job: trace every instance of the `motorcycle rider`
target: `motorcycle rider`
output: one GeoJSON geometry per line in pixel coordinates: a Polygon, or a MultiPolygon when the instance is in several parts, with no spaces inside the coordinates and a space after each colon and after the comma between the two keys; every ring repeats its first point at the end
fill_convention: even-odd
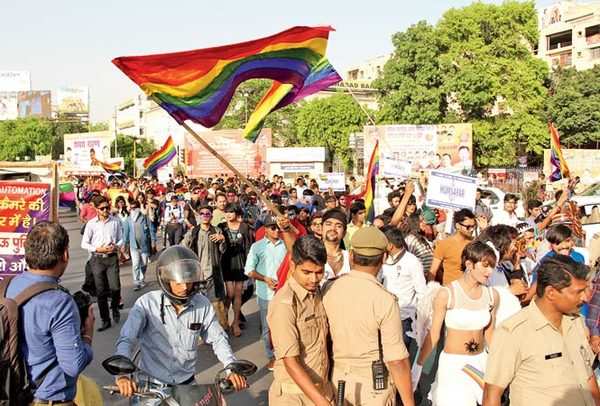
{"type": "MultiPolygon", "coordinates": [[[[157,263],[157,279],[161,289],[149,292],[140,297],[130,311],[116,344],[116,354],[132,359],[137,346],[141,350],[137,383],[161,390],[167,396],[171,394],[173,385],[184,385],[193,383],[199,344],[204,342],[212,345],[214,353],[225,367],[236,360],[229,344],[227,336],[218,321],[210,301],[198,291],[199,284],[204,280],[198,256],[191,250],[179,245],[168,247],[159,257],[157,263]]],[[[130,398],[137,389],[136,383],[128,376],[117,376],[116,383],[122,395],[130,398]]],[[[246,388],[246,379],[242,376],[232,372],[228,377],[237,391],[246,388]]],[[[149,406],[161,403],[155,399],[134,397],[132,404],[149,406]]]]}

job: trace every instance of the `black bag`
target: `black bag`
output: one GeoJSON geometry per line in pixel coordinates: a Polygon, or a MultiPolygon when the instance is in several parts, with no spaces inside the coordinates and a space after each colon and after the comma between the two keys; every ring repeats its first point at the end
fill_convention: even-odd
{"type": "MultiPolygon", "coordinates": [[[[48,290],[58,289],[58,284],[46,282],[34,284],[25,289],[13,299],[6,298],[6,291],[12,277],[7,277],[0,282],[0,406],[20,406],[32,403],[34,387],[29,380],[25,363],[21,356],[19,346],[19,307],[38,294],[48,290]]],[[[35,387],[39,387],[49,370],[49,367],[35,383],[35,387]]],[[[55,366],[54,362],[50,367],[55,366]]]]}

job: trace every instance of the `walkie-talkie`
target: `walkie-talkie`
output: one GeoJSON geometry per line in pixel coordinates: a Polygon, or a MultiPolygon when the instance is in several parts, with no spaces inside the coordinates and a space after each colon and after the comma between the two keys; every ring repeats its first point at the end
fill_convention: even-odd
{"type": "Polygon", "coordinates": [[[372,362],[372,366],[373,386],[374,390],[383,390],[387,389],[388,381],[388,371],[383,360],[383,351],[381,339],[381,333],[378,328],[378,349],[379,359],[372,362]]]}
{"type": "Polygon", "coordinates": [[[338,383],[337,389],[336,406],[344,406],[345,392],[345,381],[343,380],[339,380],[338,383]]]}

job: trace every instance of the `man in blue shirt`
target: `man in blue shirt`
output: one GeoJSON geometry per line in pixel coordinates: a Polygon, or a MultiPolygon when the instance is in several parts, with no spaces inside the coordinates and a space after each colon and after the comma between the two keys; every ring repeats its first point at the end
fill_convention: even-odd
{"type": "MultiPolygon", "coordinates": [[[[29,379],[36,384],[33,394],[35,399],[32,405],[36,406],[50,403],[63,406],[71,406],[76,393],[76,384],[78,376],[92,360],[92,342],[94,322],[92,307],[83,327],[81,323],[78,309],[72,297],[63,290],[57,289],[40,293],[27,302],[20,309],[19,324],[20,338],[20,352],[25,362],[29,379]]],[[[29,270],[11,280],[6,293],[7,298],[14,298],[22,291],[35,283],[44,282],[57,283],[67,267],[69,258],[68,249],[69,239],[67,231],[59,224],[47,222],[40,222],[31,229],[25,242],[25,259],[29,270]]]]}
{"type": "Polygon", "coordinates": [[[267,320],[267,314],[268,306],[273,297],[277,284],[277,271],[287,252],[285,244],[279,237],[279,228],[275,217],[269,214],[264,221],[265,231],[265,237],[252,245],[248,254],[245,266],[245,274],[256,281],[256,291],[260,314],[261,324],[261,336],[269,362],[267,368],[272,371],[275,362],[267,320]]]}
{"type": "MultiPolygon", "coordinates": [[[[122,395],[129,397],[133,394],[138,384],[160,390],[166,396],[171,395],[172,385],[188,385],[194,382],[199,345],[203,343],[211,344],[215,354],[225,367],[236,360],[229,344],[227,336],[219,323],[210,301],[197,291],[204,277],[198,256],[191,250],[180,245],[175,245],[162,252],[157,262],[157,279],[161,289],[147,293],[140,297],[130,311],[116,344],[118,354],[133,360],[136,349],[140,348],[139,366],[141,373],[137,378],[137,383],[127,376],[119,376],[116,381],[122,395]]],[[[142,398],[135,396],[132,403],[136,405],[153,406],[162,403],[159,399],[142,398]]],[[[246,387],[245,378],[232,372],[229,377],[237,391],[246,387]]]]}

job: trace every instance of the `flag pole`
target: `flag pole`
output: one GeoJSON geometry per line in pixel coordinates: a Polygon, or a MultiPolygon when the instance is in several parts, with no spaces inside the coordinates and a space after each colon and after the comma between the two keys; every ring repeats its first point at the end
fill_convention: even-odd
{"type": "Polygon", "coordinates": [[[240,179],[245,183],[256,193],[258,197],[267,207],[270,210],[277,216],[282,216],[278,209],[266,198],[262,194],[255,185],[251,182],[239,171],[220,154],[213,148],[201,137],[186,123],[184,122],[180,125],[214,156],[224,165],[236,175],[240,179]]]}

